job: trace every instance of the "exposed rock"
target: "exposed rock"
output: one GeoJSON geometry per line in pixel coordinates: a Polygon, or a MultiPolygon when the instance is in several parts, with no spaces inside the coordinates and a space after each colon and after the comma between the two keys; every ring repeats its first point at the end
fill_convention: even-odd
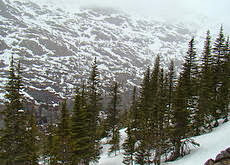
{"type": "MultiPolygon", "coordinates": [[[[74,14],[59,9],[53,10],[53,8],[45,5],[43,6],[38,3],[26,2],[18,0],[0,0],[0,60],[1,76],[7,78],[8,60],[11,55],[15,55],[16,61],[20,60],[22,65],[22,77],[25,79],[26,93],[37,102],[41,104],[48,104],[58,103],[60,97],[64,95],[71,96],[74,89],[81,81],[89,76],[92,60],[97,57],[102,83],[103,90],[107,88],[111,80],[115,78],[118,82],[122,84],[122,89],[124,96],[128,94],[133,85],[139,86],[145,68],[153,64],[154,58],[159,53],[161,57],[162,67],[167,70],[169,63],[172,58],[175,62],[176,71],[183,60],[183,55],[186,51],[187,46],[186,42],[191,38],[191,31],[181,25],[166,24],[163,22],[146,20],[141,18],[131,17],[122,12],[108,8],[82,8],[74,14]]],[[[4,92],[3,85],[4,81],[0,80],[0,96],[4,92]]],[[[130,98],[125,97],[123,105],[126,106],[130,98]]],[[[1,96],[0,103],[3,101],[1,96]]]]}
{"type": "Polygon", "coordinates": [[[212,159],[210,159],[206,161],[204,165],[214,165],[214,160],[212,159]]]}
{"type": "Polygon", "coordinates": [[[225,149],[227,150],[222,151],[216,156],[215,160],[211,159],[207,160],[204,165],[230,165],[230,148],[225,149]]]}
{"type": "Polygon", "coordinates": [[[6,43],[2,40],[0,40],[0,51],[4,50],[5,49],[9,48],[6,43]]]}
{"type": "Polygon", "coordinates": [[[32,51],[34,55],[41,55],[45,53],[42,48],[37,42],[30,40],[23,40],[20,44],[19,46],[28,48],[28,49],[32,51]]]}

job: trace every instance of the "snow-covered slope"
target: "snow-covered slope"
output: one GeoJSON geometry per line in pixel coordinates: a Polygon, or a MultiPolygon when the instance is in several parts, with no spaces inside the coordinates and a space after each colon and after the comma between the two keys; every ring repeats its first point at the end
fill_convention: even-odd
{"type": "Polygon", "coordinates": [[[125,90],[134,85],[139,85],[143,72],[147,66],[153,64],[154,57],[158,54],[162,57],[162,64],[165,69],[168,66],[170,59],[175,59],[177,67],[182,61],[187,48],[187,44],[191,36],[196,35],[194,30],[191,30],[182,25],[175,25],[162,22],[133,17],[119,11],[109,8],[86,8],[70,12],[56,7],[54,3],[52,6],[39,4],[37,0],[35,3],[26,0],[0,0],[0,96],[4,95],[2,89],[5,82],[7,74],[6,73],[11,55],[21,60],[22,65],[24,69],[25,91],[26,96],[33,98],[39,103],[45,102],[50,104],[57,103],[62,96],[71,94],[72,90],[76,84],[80,82],[84,77],[88,77],[91,63],[96,56],[104,86],[108,85],[111,80],[115,79],[123,85],[125,90]]]}
{"type": "MultiPolygon", "coordinates": [[[[208,159],[212,158],[214,159],[219,152],[220,154],[220,151],[224,150],[229,147],[230,147],[230,141],[229,137],[230,133],[230,122],[227,122],[214,129],[213,132],[202,135],[201,136],[193,137],[195,141],[199,143],[200,147],[192,149],[190,154],[183,157],[175,161],[166,163],[162,163],[162,165],[203,165],[208,159]]],[[[121,151],[119,155],[116,157],[110,157],[108,156],[104,153],[101,157],[98,164],[101,165],[121,165],[123,157],[122,152],[124,151],[121,151]]],[[[122,131],[121,129],[122,140],[123,138],[123,141],[126,136],[124,129],[122,131]]],[[[105,151],[107,147],[109,146],[105,146],[105,151]]]]}

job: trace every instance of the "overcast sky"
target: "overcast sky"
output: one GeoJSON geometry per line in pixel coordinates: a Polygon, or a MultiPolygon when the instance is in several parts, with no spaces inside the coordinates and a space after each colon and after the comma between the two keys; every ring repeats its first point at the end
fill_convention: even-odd
{"type": "Polygon", "coordinates": [[[79,6],[83,7],[88,6],[96,6],[111,7],[118,8],[124,10],[129,13],[135,13],[136,15],[148,17],[153,18],[162,18],[167,21],[181,20],[185,20],[187,16],[189,19],[192,13],[208,17],[213,20],[221,24],[221,23],[230,27],[230,17],[229,19],[230,11],[230,0],[33,0],[36,1],[47,1],[56,4],[62,4],[61,7],[69,8],[72,11],[79,6]]]}

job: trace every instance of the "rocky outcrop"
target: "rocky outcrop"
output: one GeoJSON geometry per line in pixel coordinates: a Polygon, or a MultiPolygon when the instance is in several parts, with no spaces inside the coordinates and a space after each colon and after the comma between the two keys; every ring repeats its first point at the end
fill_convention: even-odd
{"type": "MultiPolygon", "coordinates": [[[[175,62],[175,71],[176,73],[183,61],[183,56],[187,48],[187,42],[194,35],[193,31],[181,25],[170,24],[160,21],[156,21],[133,17],[119,11],[108,8],[82,8],[73,13],[59,9],[54,6],[48,4],[45,6],[28,1],[12,0],[0,0],[0,86],[0,103],[4,101],[4,89],[3,87],[8,76],[8,69],[9,59],[13,54],[16,61],[20,60],[22,68],[22,74],[25,84],[25,95],[40,104],[58,104],[59,98],[63,96],[71,96],[76,86],[81,84],[82,80],[88,78],[91,68],[91,62],[97,57],[99,71],[103,89],[106,94],[109,84],[115,78],[122,86],[122,91],[124,91],[122,98],[129,94],[131,88],[140,84],[143,73],[147,66],[151,66],[157,53],[161,56],[162,67],[166,70],[171,59],[175,62]]],[[[129,97],[122,102],[122,105],[127,105],[129,97]]]]}
{"type": "Polygon", "coordinates": [[[220,153],[216,156],[215,160],[211,159],[207,160],[204,165],[230,165],[230,147],[228,148],[220,153]]]}

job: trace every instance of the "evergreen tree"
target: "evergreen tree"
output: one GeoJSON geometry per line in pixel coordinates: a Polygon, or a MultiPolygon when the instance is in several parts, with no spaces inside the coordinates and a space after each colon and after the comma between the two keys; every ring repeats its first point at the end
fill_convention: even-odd
{"type": "Polygon", "coordinates": [[[213,106],[213,75],[212,71],[213,57],[211,53],[212,49],[211,44],[211,40],[210,31],[207,31],[207,34],[204,46],[203,55],[201,61],[202,61],[201,68],[200,78],[199,87],[199,113],[197,117],[197,123],[196,127],[198,128],[200,127],[204,127],[204,129],[211,130],[212,128],[211,124],[212,120],[212,116],[211,115],[214,110],[215,110],[213,106]]]}
{"type": "Polygon", "coordinates": [[[58,123],[57,132],[56,134],[57,138],[56,142],[57,150],[57,158],[58,162],[62,162],[62,164],[66,164],[69,165],[71,162],[71,147],[70,130],[70,119],[68,111],[66,107],[66,101],[65,99],[61,106],[61,112],[60,123],[58,123]]]}
{"type": "Polygon", "coordinates": [[[141,85],[140,98],[138,102],[137,100],[136,107],[135,111],[133,111],[134,114],[135,128],[136,126],[135,133],[137,140],[140,140],[143,136],[142,137],[143,132],[141,131],[144,131],[145,127],[147,127],[147,124],[150,117],[151,98],[150,81],[150,68],[148,67],[144,76],[143,82],[141,85]]]}
{"type": "Polygon", "coordinates": [[[155,109],[156,107],[157,114],[155,122],[155,127],[153,130],[154,137],[156,141],[156,142],[154,145],[155,151],[155,155],[154,162],[156,165],[160,165],[161,160],[161,156],[163,153],[165,146],[166,148],[165,142],[166,144],[166,139],[167,137],[165,136],[166,122],[165,117],[167,106],[167,93],[165,79],[164,72],[162,68],[159,74],[159,82],[156,98],[156,103],[155,101],[156,106],[155,109]]]}
{"type": "Polygon", "coordinates": [[[72,123],[71,130],[72,153],[72,165],[83,164],[87,165],[91,162],[90,161],[94,160],[94,154],[92,154],[94,148],[92,148],[91,140],[91,132],[89,132],[91,119],[87,111],[87,107],[85,95],[84,86],[81,92],[77,90],[76,93],[74,103],[73,114],[71,119],[72,123]]]}
{"type": "Polygon", "coordinates": [[[171,141],[170,141],[173,137],[173,131],[174,131],[172,123],[173,119],[173,114],[174,112],[173,105],[175,94],[176,77],[175,70],[174,62],[172,61],[171,61],[169,66],[169,70],[167,74],[165,76],[165,92],[163,91],[165,93],[166,101],[165,105],[166,104],[164,116],[164,127],[163,136],[164,138],[163,150],[164,153],[167,161],[167,156],[170,151],[170,148],[172,145],[171,141]]]}
{"type": "Polygon", "coordinates": [[[149,118],[148,118],[146,126],[147,132],[149,135],[148,139],[145,140],[150,141],[150,144],[148,145],[152,146],[148,149],[150,149],[154,148],[155,150],[155,155],[154,162],[155,164],[158,162],[157,158],[159,158],[159,152],[160,154],[158,142],[160,135],[160,130],[159,130],[161,126],[160,125],[159,118],[160,120],[161,112],[162,108],[160,104],[161,104],[160,95],[159,95],[161,91],[160,90],[162,84],[161,84],[163,80],[160,78],[162,78],[160,64],[160,58],[158,55],[155,60],[155,62],[153,70],[151,76],[150,83],[150,87],[151,95],[150,93],[151,102],[149,118]],[[152,139],[151,141],[149,140],[152,139]]]}
{"type": "Polygon", "coordinates": [[[137,127],[138,119],[139,115],[138,117],[137,107],[138,103],[137,98],[137,88],[135,85],[133,88],[132,99],[132,101],[130,109],[129,124],[131,125],[131,129],[135,129],[137,127]]]}
{"type": "Polygon", "coordinates": [[[168,95],[167,93],[168,101],[167,100],[168,108],[168,112],[166,112],[167,116],[166,115],[166,120],[168,123],[167,125],[169,126],[170,121],[171,117],[171,114],[173,110],[172,108],[173,98],[174,93],[175,89],[175,80],[176,82],[175,70],[174,61],[171,61],[170,64],[169,68],[169,72],[166,79],[166,83],[167,83],[169,84],[165,86],[168,86],[168,93],[167,91],[168,95]]]}
{"type": "Polygon", "coordinates": [[[97,161],[99,158],[100,151],[99,146],[99,141],[100,135],[98,135],[97,130],[99,126],[99,113],[101,106],[101,102],[100,104],[101,99],[100,84],[99,73],[98,71],[96,57],[92,65],[92,69],[89,80],[88,93],[88,103],[87,110],[90,120],[89,126],[89,130],[91,133],[91,139],[90,143],[91,147],[91,153],[93,158],[94,156],[94,161],[97,161]]]}
{"type": "MultiPolygon", "coordinates": [[[[140,140],[138,146],[136,150],[135,157],[135,163],[139,165],[150,165],[152,163],[151,159],[151,155],[150,151],[149,144],[145,144],[147,143],[147,140],[140,140]]],[[[148,139],[144,137],[143,139],[148,139]]],[[[146,136],[144,133],[143,136],[146,136]]]]}
{"type": "Polygon", "coordinates": [[[108,112],[108,119],[107,119],[110,130],[110,137],[112,137],[112,138],[109,142],[110,145],[111,143],[111,146],[109,150],[109,154],[114,153],[116,157],[116,150],[117,152],[120,148],[119,144],[120,140],[119,129],[118,112],[118,108],[120,100],[120,96],[118,87],[118,83],[116,81],[113,86],[112,84],[112,88],[110,94],[112,98],[111,97],[111,101],[109,105],[108,112]]]}
{"type": "Polygon", "coordinates": [[[135,146],[136,141],[135,138],[134,133],[132,131],[134,130],[132,130],[130,125],[129,125],[126,131],[127,135],[127,138],[123,144],[123,148],[125,152],[123,153],[124,157],[123,159],[123,163],[127,165],[133,165],[134,163],[135,158],[134,160],[135,146]]]}
{"type": "Polygon", "coordinates": [[[57,159],[58,151],[57,153],[58,149],[58,146],[56,145],[57,143],[57,134],[56,136],[57,130],[56,125],[55,125],[51,123],[49,123],[44,133],[45,139],[44,137],[43,152],[43,156],[45,160],[46,160],[49,165],[56,165],[58,162],[58,157],[57,159]]]}
{"type": "Polygon", "coordinates": [[[221,98],[222,109],[222,116],[225,120],[223,121],[227,122],[228,120],[229,105],[230,97],[230,52],[229,41],[229,37],[228,37],[225,43],[224,55],[223,69],[223,74],[221,80],[222,78],[222,85],[220,89],[221,98]]]}
{"type": "Polygon", "coordinates": [[[127,137],[125,141],[122,146],[125,152],[122,154],[124,155],[123,159],[123,163],[129,165],[133,165],[135,160],[135,148],[136,140],[137,124],[138,120],[137,105],[137,90],[135,85],[133,88],[132,99],[132,101],[130,109],[130,113],[127,130],[126,129],[127,137]]]}
{"type": "Polygon", "coordinates": [[[191,128],[190,129],[191,119],[191,113],[195,116],[197,112],[196,101],[197,103],[197,72],[198,70],[196,62],[196,53],[194,45],[194,38],[192,38],[189,43],[189,47],[187,52],[187,56],[185,58],[185,62],[182,69],[177,85],[175,93],[174,105],[173,118],[173,125],[174,123],[172,142],[174,146],[174,152],[172,157],[174,157],[171,159],[175,159],[180,156],[181,156],[181,145],[182,145],[180,140],[189,136],[191,128]]]}
{"type": "Polygon", "coordinates": [[[223,68],[224,60],[225,48],[226,50],[225,44],[225,40],[223,32],[223,27],[221,26],[219,34],[214,43],[213,50],[213,54],[214,58],[213,63],[213,69],[212,67],[213,73],[213,94],[214,92],[213,104],[214,108],[213,109],[212,114],[215,120],[215,124],[214,125],[215,127],[219,125],[218,120],[220,118],[222,110],[223,111],[225,107],[225,106],[222,101],[222,99],[226,96],[224,96],[225,92],[224,91],[221,90],[225,88],[223,85],[223,77],[225,80],[223,68]]]}
{"type": "Polygon", "coordinates": [[[26,162],[30,165],[38,165],[39,151],[40,147],[39,146],[39,132],[36,124],[36,120],[34,114],[32,113],[27,115],[28,117],[28,125],[27,129],[26,136],[27,141],[26,146],[27,151],[26,156],[28,158],[28,162],[26,162]]]}
{"type": "Polygon", "coordinates": [[[135,160],[137,162],[142,163],[140,162],[145,162],[150,159],[151,154],[147,154],[150,152],[151,141],[148,140],[152,137],[151,136],[150,120],[151,110],[151,100],[152,102],[151,93],[151,85],[150,87],[151,80],[150,76],[151,78],[150,68],[148,67],[144,76],[143,82],[141,85],[141,93],[139,101],[137,103],[136,113],[134,117],[135,117],[135,126],[134,131],[135,137],[137,141],[140,141],[140,143],[138,143],[138,147],[136,147],[135,160]],[[140,159],[144,158],[143,159],[143,160],[140,159]]]}
{"type": "Polygon", "coordinates": [[[6,100],[5,106],[7,107],[3,110],[4,122],[4,127],[1,131],[1,135],[0,144],[1,147],[0,152],[0,159],[3,160],[3,164],[11,165],[18,164],[25,164],[31,162],[31,157],[27,155],[30,148],[33,153],[33,148],[28,147],[27,137],[26,136],[28,132],[27,130],[28,128],[27,116],[23,108],[23,99],[22,90],[23,88],[20,67],[20,63],[16,70],[13,57],[12,57],[10,65],[9,75],[9,79],[6,88],[6,93],[5,97],[7,101],[6,100]]]}

